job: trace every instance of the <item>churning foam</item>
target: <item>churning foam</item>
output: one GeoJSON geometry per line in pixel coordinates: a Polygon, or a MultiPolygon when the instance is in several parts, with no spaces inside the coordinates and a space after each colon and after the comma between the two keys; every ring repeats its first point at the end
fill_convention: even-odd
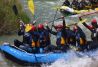
{"type": "Polygon", "coordinates": [[[90,52],[86,53],[82,53],[84,54],[78,53],[82,55],[81,59],[74,51],[72,51],[69,53],[66,54],[72,55],[72,59],[71,57],[70,60],[68,60],[60,59],[50,65],[42,65],[42,67],[98,67],[98,50],[90,52]]]}

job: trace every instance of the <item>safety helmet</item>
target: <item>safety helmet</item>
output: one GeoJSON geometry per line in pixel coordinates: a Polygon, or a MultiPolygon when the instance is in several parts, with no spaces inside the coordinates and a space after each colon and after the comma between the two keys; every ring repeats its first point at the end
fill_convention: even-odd
{"type": "Polygon", "coordinates": [[[97,20],[94,18],[91,23],[94,27],[98,27],[97,24],[97,20]]]}
{"type": "Polygon", "coordinates": [[[97,23],[97,20],[95,18],[90,22],[93,23],[97,23]]]}
{"type": "Polygon", "coordinates": [[[32,24],[26,24],[25,28],[25,32],[29,32],[31,30],[32,26],[32,24]]]}
{"type": "Polygon", "coordinates": [[[39,24],[38,27],[38,29],[44,29],[44,25],[43,24],[39,24]]]}
{"type": "Polygon", "coordinates": [[[35,31],[36,30],[36,26],[32,25],[31,31],[35,31]]]}
{"type": "Polygon", "coordinates": [[[63,25],[60,24],[55,26],[56,30],[58,28],[63,28],[63,25]]]}

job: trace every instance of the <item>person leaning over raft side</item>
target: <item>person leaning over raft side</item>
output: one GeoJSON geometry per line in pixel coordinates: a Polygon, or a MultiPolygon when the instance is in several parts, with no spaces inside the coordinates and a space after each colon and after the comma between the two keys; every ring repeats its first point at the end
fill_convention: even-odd
{"type": "Polygon", "coordinates": [[[85,49],[87,49],[87,42],[85,33],[84,33],[80,27],[76,24],[75,24],[73,28],[73,30],[75,34],[75,42],[77,43],[75,43],[78,48],[78,50],[82,50],[83,51],[85,49]]]}
{"type": "MultiPolygon", "coordinates": [[[[93,42],[92,47],[94,44],[94,47],[98,47],[98,27],[97,20],[94,18],[93,20],[92,18],[91,25],[87,25],[84,21],[83,24],[83,25],[91,31],[91,38],[93,42]]],[[[80,16],[80,20],[83,20],[81,18],[80,16]]]]}
{"type": "Polygon", "coordinates": [[[44,48],[51,44],[49,31],[46,29],[45,29],[43,24],[38,24],[37,28],[38,28],[39,37],[38,40],[39,38],[40,49],[41,47],[44,51],[44,48]]]}
{"type": "Polygon", "coordinates": [[[70,6],[70,2],[67,0],[65,0],[62,5],[63,6],[70,6]]]}

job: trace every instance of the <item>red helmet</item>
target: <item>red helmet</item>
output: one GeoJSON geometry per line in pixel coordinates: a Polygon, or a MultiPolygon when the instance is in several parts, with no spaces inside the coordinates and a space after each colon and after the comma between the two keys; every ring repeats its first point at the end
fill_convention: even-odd
{"type": "Polygon", "coordinates": [[[57,25],[55,26],[56,30],[58,28],[63,28],[63,25],[59,24],[61,25],[57,25]]]}
{"type": "Polygon", "coordinates": [[[35,31],[36,30],[36,26],[32,25],[31,31],[35,31]]]}
{"type": "Polygon", "coordinates": [[[94,19],[90,22],[93,23],[97,23],[97,21],[98,20],[94,19]]]}
{"type": "Polygon", "coordinates": [[[44,29],[44,25],[43,24],[39,24],[38,27],[38,29],[44,29]]]}

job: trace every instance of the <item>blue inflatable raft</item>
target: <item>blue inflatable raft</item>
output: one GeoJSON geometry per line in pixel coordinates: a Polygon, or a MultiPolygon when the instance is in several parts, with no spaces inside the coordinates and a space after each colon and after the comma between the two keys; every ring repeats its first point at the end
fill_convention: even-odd
{"type": "Polygon", "coordinates": [[[40,63],[51,63],[56,61],[57,60],[62,58],[67,59],[69,56],[65,53],[42,53],[38,54],[28,53],[25,51],[18,48],[14,46],[12,46],[8,44],[9,45],[4,45],[0,46],[0,50],[2,51],[4,55],[12,59],[13,60],[18,62],[19,63],[33,63],[31,64],[40,63]]]}
{"type": "MultiPolygon", "coordinates": [[[[24,64],[28,65],[28,63],[31,64],[45,63],[51,63],[57,61],[59,59],[69,60],[69,59],[73,58],[73,54],[72,54],[69,52],[56,52],[42,53],[37,54],[31,53],[29,53],[21,49],[14,46],[12,46],[9,44],[4,44],[0,46],[1,53],[2,51],[4,55],[4,56],[11,60],[20,64],[26,65],[24,64]]],[[[76,55],[80,57],[82,57],[82,55],[78,53],[76,52],[78,51],[75,51],[76,55]]],[[[97,44],[97,46],[95,45],[94,44],[95,47],[92,47],[92,48],[88,50],[91,50],[93,48],[94,50],[95,48],[96,47],[97,49],[98,46],[97,44]]]]}

